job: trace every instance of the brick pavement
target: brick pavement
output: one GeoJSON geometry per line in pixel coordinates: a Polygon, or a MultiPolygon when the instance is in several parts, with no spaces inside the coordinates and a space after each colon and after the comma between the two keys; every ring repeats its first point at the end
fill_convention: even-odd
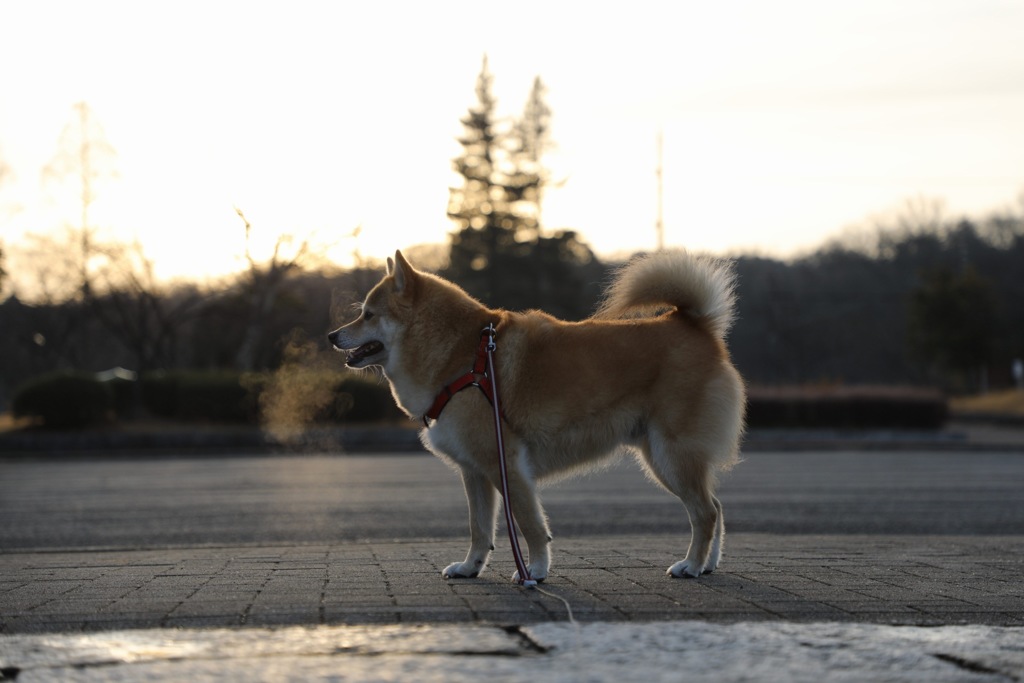
{"type": "MultiPolygon", "coordinates": [[[[500,546],[488,571],[477,580],[444,581],[439,570],[464,552],[463,541],[416,540],[285,547],[209,547],[130,551],[10,552],[0,555],[0,633],[74,632],[134,628],[474,622],[518,625],[567,619],[564,605],[549,596],[517,588],[506,580],[513,570],[508,550],[500,546]]],[[[790,535],[731,534],[721,570],[698,580],[671,580],[663,572],[678,556],[678,536],[588,537],[556,541],[552,575],[542,587],[568,600],[578,621],[703,620],[722,623],[773,620],[808,622],[827,621],[917,625],[978,624],[1024,627],[1024,537],[790,535]]]]}

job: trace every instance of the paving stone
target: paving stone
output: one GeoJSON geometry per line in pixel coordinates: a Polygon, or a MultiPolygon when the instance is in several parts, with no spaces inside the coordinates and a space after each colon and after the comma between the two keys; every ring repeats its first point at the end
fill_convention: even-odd
{"type": "MultiPolygon", "coordinates": [[[[190,548],[120,552],[10,553],[0,557],[0,632],[12,633],[114,628],[119,624],[285,624],[489,621],[506,624],[565,619],[566,607],[555,598],[517,587],[507,579],[514,569],[507,551],[499,548],[490,567],[478,580],[442,580],[438,558],[460,557],[464,544],[453,540],[352,543],[304,548],[190,548]]],[[[692,581],[665,577],[663,566],[675,555],[648,550],[667,545],[665,537],[591,537],[558,541],[552,572],[542,589],[568,600],[577,619],[628,621],[699,618],[732,623],[740,619],[872,621],[876,623],[1021,625],[1024,608],[1024,590],[1014,574],[1022,565],[1011,557],[1024,555],[1024,537],[976,537],[772,536],[760,534],[731,534],[728,554],[718,572],[692,581]],[[858,556],[881,556],[894,547],[899,549],[898,562],[861,572],[858,556]]]]}

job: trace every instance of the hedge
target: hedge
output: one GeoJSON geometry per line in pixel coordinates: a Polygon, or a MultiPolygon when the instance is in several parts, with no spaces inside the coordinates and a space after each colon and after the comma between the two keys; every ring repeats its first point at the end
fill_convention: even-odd
{"type": "Polygon", "coordinates": [[[229,371],[204,371],[181,370],[146,374],[142,379],[142,394],[145,407],[153,416],[189,421],[228,422],[236,423],[256,422],[258,417],[258,405],[257,398],[261,383],[259,375],[229,371]]]}
{"type": "Polygon", "coordinates": [[[920,429],[939,429],[946,422],[949,412],[947,401],[941,393],[933,390],[903,387],[797,387],[775,388],[752,387],[748,393],[747,425],[755,428],[920,429]]]}
{"type": "MultiPolygon", "coordinates": [[[[260,420],[261,395],[276,388],[271,374],[219,371],[173,371],[147,374],[142,380],[142,392],[146,409],[154,416],[182,420],[257,424],[260,420]]],[[[296,401],[304,401],[302,380],[327,381],[332,398],[311,416],[312,423],[372,422],[396,419],[402,416],[395,403],[387,386],[361,375],[343,372],[329,378],[299,377],[298,385],[289,387],[296,401]]]]}
{"type": "MultiPolygon", "coordinates": [[[[34,378],[15,390],[11,410],[16,417],[34,418],[45,429],[77,429],[108,423],[114,416],[131,417],[142,412],[172,420],[259,424],[262,393],[280,390],[280,378],[265,374],[224,371],[172,371],[146,374],[139,382],[120,379],[103,383],[87,372],[54,372],[34,378]],[[141,396],[143,411],[138,411],[141,396]]],[[[747,425],[752,428],[913,429],[938,429],[947,421],[949,411],[946,399],[936,391],[898,387],[751,387],[748,393],[747,425]]],[[[310,410],[304,412],[303,424],[320,424],[391,421],[403,418],[387,386],[375,377],[346,372],[328,373],[310,369],[286,375],[293,402],[310,410]]]]}
{"type": "MultiPolygon", "coordinates": [[[[129,419],[144,414],[167,419],[195,422],[259,424],[260,420],[260,396],[275,386],[270,374],[227,371],[174,370],[149,373],[137,381],[122,379],[101,381],[89,372],[56,372],[34,378],[16,390],[11,411],[18,417],[37,418],[40,427],[48,429],[70,429],[87,427],[109,422],[115,418],[129,419]]],[[[291,376],[293,399],[299,402],[310,400],[316,388],[328,392],[327,401],[313,410],[309,422],[320,424],[391,421],[404,417],[395,404],[388,387],[373,377],[340,371],[326,376],[291,376]]]]}
{"type": "Polygon", "coordinates": [[[12,413],[17,417],[35,418],[41,420],[41,427],[48,429],[78,429],[97,425],[109,421],[114,415],[114,394],[111,387],[95,378],[93,374],[78,372],[53,372],[32,379],[20,386],[15,392],[12,403],[12,413]]]}
{"type": "Polygon", "coordinates": [[[353,422],[370,422],[400,419],[406,417],[396,405],[390,390],[387,385],[374,380],[365,379],[363,375],[354,375],[350,374],[335,385],[336,396],[334,414],[326,416],[328,421],[353,422]]]}

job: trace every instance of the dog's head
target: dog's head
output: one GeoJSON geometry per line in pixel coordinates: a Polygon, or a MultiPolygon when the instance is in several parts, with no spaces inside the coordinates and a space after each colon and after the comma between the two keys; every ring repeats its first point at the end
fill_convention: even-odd
{"type": "Polygon", "coordinates": [[[387,274],[368,294],[361,307],[361,313],[356,320],[328,334],[328,340],[336,350],[346,352],[346,365],[352,368],[362,368],[374,365],[386,367],[389,355],[393,350],[402,326],[401,312],[409,307],[418,274],[400,252],[396,250],[395,259],[387,258],[387,274]]]}

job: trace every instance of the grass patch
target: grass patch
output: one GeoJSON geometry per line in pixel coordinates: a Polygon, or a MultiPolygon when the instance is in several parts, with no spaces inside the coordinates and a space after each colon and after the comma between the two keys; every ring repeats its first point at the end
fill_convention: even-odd
{"type": "Polygon", "coordinates": [[[982,414],[1024,417],[1024,391],[1016,389],[1010,389],[981,395],[958,397],[950,400],[950,406],[953,412],[963,414],[982,414]]]}

